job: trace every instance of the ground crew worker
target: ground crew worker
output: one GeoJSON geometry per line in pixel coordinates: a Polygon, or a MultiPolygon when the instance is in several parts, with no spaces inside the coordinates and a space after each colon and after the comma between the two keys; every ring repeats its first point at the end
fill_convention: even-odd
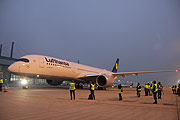
{"type": "Polygon", "coordinates": [[[160,81],[157,86],[158,88],[158,99],[161,99],[162,91],[163,86],[162,85],[160,81]]]}
{"type": "Polygon", "coordinates": [[[3,78],[1,78],[0,81],[0,91],[4,90],[2,89],[3,85],[3,78]]]}
{"type": "Polygon", "coordinates": [[[75,91],[76,87],[75,89],[75,83],[73,79],[72,81],[69,85],[71,86],[69,87],[71,100],[72,100],[72,95],[73,93],[73,97],[75,101],[75,91]]]}
{"type": "Polygon", "coordinates": [[[150,97],[151,93],[150,95],[151,87],[149,83],[148,84],[148,94],[150,97]]]}
{"type": "Polygon", "coordinates": [[[176,90],[177,86],[175,84],[172,88],[173,94],[176,94],[176,90]]]}
{"type": "Polygon", "coordinates": [[[157,104],[157,93],[158,89],[157,86],[156,81],[153,81],[153,88],[152,93],[153,91],[153,97],[155,101],[154,103],[153,101],[153,104],[157,104]]]}
{"type": "Polygon", "coordinates": [[[178,84],[177,91],[179,97],[180,95],[180,84],[178,84]]]}
{"type": "Polygon", "coordinates": [[[150,84],[150,95],[153,95],[151,94],[152,92],[153,86],[154,85],[150,84]]]}
{"type": "Polygon", "coordinates": [[[174,92],[175,90],[175,95],[177,91],[177,86],[175,84],[174,92]]]}
{"type": "Polygon", "coordinates": [[[137,87],[137,96],[140,97],[141,87],[140,83],[138,82],[136,89],[137,87]]]}
{"type": "Polygon", "coordinates": [[[92,83],[90,85],[90,90],[92,98],[93,99],[95,100],[94,89],[95,91],[95,84],[93,80],[92,83]]]}
{"type": "Polygon", "coordinates": [[[119,100],[122,100],[122,96],[121,94],[123,91],[123,89],[120,83],[118,86],[118,88],[119,100]]]}
{"type": "Polygon", "coordinates": [[[145,89],[144,87],[145,95],[146,96],[148,96],[148,91],[149,87],[148,84],[145,84],[145,89]]]}

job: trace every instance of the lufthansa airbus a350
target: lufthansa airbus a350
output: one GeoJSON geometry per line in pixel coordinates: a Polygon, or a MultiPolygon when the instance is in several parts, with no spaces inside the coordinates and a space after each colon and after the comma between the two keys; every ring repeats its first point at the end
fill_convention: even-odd
{"type": "Polygon", "coordinates": [[[12,73],[29,77],[36,78],[46,79],[48,84],[53,85],[60,85],[63,81],[67,81],[74,80],[77,82],[84,82],[88,83],[90,81],[95,81],[98,86],[103,87],[108,87],[113,85],[115,79],[120,76],[123,77],[129,76],[131,75],[135,75],[147,73],[151,73],[170,72],[178,72],[178,70],[172,70],[152,71],[131,72],[117,72],[119,61],[119,59],[117,59],[112,71],[104,70],[106,69],[101,69],[84,65],[64,60],[46,56],[36,55],[26,55],[28,56],[24,56],[19,59],[14,63],[8,67],[8,70],[12,73]]]}

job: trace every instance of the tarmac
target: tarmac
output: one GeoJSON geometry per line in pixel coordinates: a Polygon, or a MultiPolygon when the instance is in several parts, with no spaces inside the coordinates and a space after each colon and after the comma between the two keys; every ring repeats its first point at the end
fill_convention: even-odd
{"type": "Polygon", "coordinates": [[[76,100],[70,100],[69,89],[47,88],[31,88],[27,89],[17,88],[9,88],[8,93],[0,92],[0,120],[179,120],[180,110],[180,99],[177,95],[173,94],[170,88],[164,88],[164,92],[162,98],[163,99],[158,99],[158,104],[152,104],[154,101],[152,96],[144,96],[144,91],[141,92],[141,96],[139,99],[136,95],[136,88],[124,88],[122,95],[124,100],[120,101],[118,99],[118,93],[117,88],[110,88],[107,90],[95,90],[96,100],[89,100],[87,99],[90,92],[89,90],[80,89],[76,90],[76,100]]]}

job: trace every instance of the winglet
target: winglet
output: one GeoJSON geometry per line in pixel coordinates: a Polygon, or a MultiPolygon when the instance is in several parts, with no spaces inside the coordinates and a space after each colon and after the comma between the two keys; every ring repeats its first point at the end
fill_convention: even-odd
{"type": "Polygon", "coordinates": [[[112,72],[117,73],[119,62],[119,58],[117,58],[116,62],[112,70],[112,72]]]}

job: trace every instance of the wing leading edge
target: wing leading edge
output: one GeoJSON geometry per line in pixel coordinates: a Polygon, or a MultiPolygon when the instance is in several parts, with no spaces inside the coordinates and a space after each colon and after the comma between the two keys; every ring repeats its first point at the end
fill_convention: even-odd
{"type": "Polygon", "coordinates": [[[86,79],[92,77],[97,77],[101,75],[106,75],[104,74],[109,75],[113,75],[115,77],[120,77],[118,76],[124,77],[132,75],[134,75],[138,76],[140,74],[154,73],[169,72],[179,72],[179,70],[163,70],[159,71],[146,71],[132,72],[124,72],[114,73],[110,73],[96,74],[83,74],[78,77],[80,79],[86,79]]]}
{"type": "Polygon", "coordinates": [[[138,76],[140,74],[152,73],[156,73],[167,72],[179,72],[179,70],[163,70],[159,71],[146,71],[132,72],[125,72],[115,73],[111,74],[115,76],[120,76],[124,77],[132,75],[134,75],[138,76]]]}

